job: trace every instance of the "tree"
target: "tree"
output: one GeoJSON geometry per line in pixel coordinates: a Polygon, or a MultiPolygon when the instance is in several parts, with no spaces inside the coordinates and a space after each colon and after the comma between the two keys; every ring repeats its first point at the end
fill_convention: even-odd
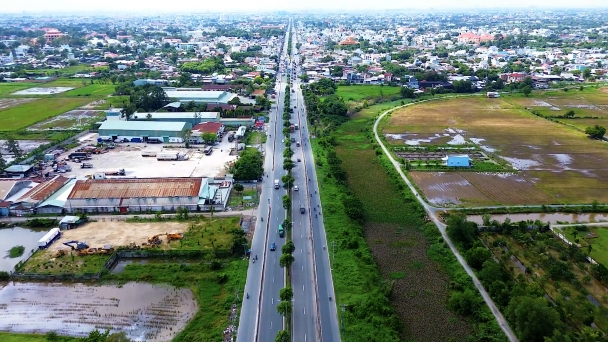
{"type": "Polygon", "coordinates": [[[285,194],[282,198],[283,208],[287,210],[289,210],[291,207],[291,200],[290,196],[286,195],[285,194]]]}
{"type": "Polygon", "coordinates": [[[280,267],[287,268],[289,274],[289,269],[295,260],[295,259],[292,254],[282,254],[280,258],[280,267]]]}
{"type": "Polygon", "coordinates": [[[606,128],[602,126],[596,125],[592,127],[587,127],[585,130],[585,134],[594,139],[596,139],[601,140],[605,134],[606,132],[606,128]]]}
{"type": "Polygon", "coordinates": [[[289,332],[285,330],[279,330],[275,338],[275,342],[291,342],[291,337],[289,332]]]}
{"type": "Polygon", "coordinates": [[[468,264],[474,269],[479,270],[482,268],[483,263],[491,257],[491,252],[487,248],[483,247],[475,247],[470,249],[465,252],[465,258],[468,264]]]}
{"type": "Polygon", "coordinates": [[[284,188],[290,189],[293,185],[295,181],[295,179],[293,176],[289,175],[285,175],[283,176],[282,176],[281,180],[283,184],[284,188]]]}
{"type": "Polygon", "coordinates": [[[0,155],[0,173],[4,172],[7,167],[7,163],[5,159],[3,158],[1,154],[0,155]]]}
{"type": "Polygon", "coordinates": [[[280,290],[280,300],[288,302],[292,300],[294,295],[293,291],[291,287],[286,287],[280,290]]]}
{"type": "Polygon", "coordinates": [[[233,188],[237,193],[241,193],[244,189],[244,186],[243,185],[239,183],[235,183],[233,187],[233,188]]]}
{"type": "Polygon", "coordinates": [[[288,171],[292,170],[295,166],[295,163],[289,158],[285,158],[283,164],[283,169],[287,171],[288,171]]]}
{"type": "Polygon", "coordinates": [[[201,137],[205,143],[205,144],[209,145],[213,145],[217,140],[217,135],[216,133],[206,132],[201,135],[201,137]]]}
{"type": "Polygon", "coordinates": [[[285,317],[288,317],[292,312],[292,305],[290,301],[282,301],[278,304],[277,309],[278,313],[285,317]]]}
{"type": "Polygon", "coordinates": [[[479,305],[475,293],[469,289],[467,289],[463,292],[457,291],[452,293],[449,299],[449,305],[453,310],[462,315],[467,316],[473,314],[476,310],[479,305]]]}
{"type": "Polygon", "coordinates": [[[527,97],[531,93],[532,89],[529,85],[527,85],[522,88],[522,93],[527,97]]]}
{"type": "MultiPolygon", "coordinates": [[[[295,246],[294,244],[291,240],[287,242],[282,246],[282,253],[285,254],[290,254],[294,252],[295,250],[295,246]]],[[[283,226],[286,230],[285,224],[283,224],[283,226]]]]}
{"type": "Polygon", "coordinates": [[[473,243],[476,238],[478,231],[476,224],[474,222],[470,222],[466,220],[466,215],[458,213],[450,216],[447,221],[447,230],[448,234],[454,241],[463,243],[465,247],[469,246],[473,243]]]}
{"type": "Polygon", "coordinates": [[[506,315],[511,323],[513,321],[513,328],[518,337],[522,341],[539,342],[543,342],[545,337],[550,337],[555,329],[560,330],[561,326],[559,315],[556,310],[548,306],[548,302],[543,298],[533,298],[525,296],[521,296],[512,299],[506,309],[506,315]]]}
{"type": "Polygon", "coordinates": [[[233,167],[232,172],[236,180],[258,180],[263,174],[263,161],[260,152],[256,149],[246,149],[240,156],[233,167]]]}
{"type": "Polygon", "coordinates": [[[564,114],[565,119],[566,118],[573,118],[575,116],[575,112],[572,110],[570,110],[568,111],[564,114]]]}
{"type": "Polygon", "coordinates": [[[19,159],[23,156],[23,152],[20,147],[18,143],[13,137],[9,137],[5,143],[4,142],[5,147],[8,151],[14,155],[15,159],[19,159]]]}
{"type": "Polygon", "coordinates": [[[415,93],[414,89],[412,89],[406,86],[402,86],[400,90],[400,94],[402,98],[413,98],[415,97],[415,93]]]}

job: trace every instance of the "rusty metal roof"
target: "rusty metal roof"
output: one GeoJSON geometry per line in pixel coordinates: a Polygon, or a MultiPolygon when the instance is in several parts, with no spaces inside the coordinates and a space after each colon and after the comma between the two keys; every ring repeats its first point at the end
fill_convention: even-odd
{"type": "Polygon", "coordinates": [[[78,180],[67,199],[79,199],[94,198],[98,199],[117,198],[130,198],[173,197],[177,196],[181,197],[186,196],[198,197],[199,192],[202,182],[202,178],[139,178],[135,179],[118,179],[78,180]]]}
{"type": "Polygon", "coordinates": [[[17,201],[28,201],[28,200],[37,202],[42,201],[46,199],[58,190],[70,180],[66,177],[60,176],[55,176],[55,177],[43,183],[36,186],[19,198],[17,201]]]}

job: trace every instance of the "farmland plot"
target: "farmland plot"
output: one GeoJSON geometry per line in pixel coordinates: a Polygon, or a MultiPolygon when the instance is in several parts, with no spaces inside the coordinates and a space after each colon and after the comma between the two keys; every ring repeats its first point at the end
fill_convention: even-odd
{"type": "Polygon", "coordinates": [[[22,104],[23,104],[37,100],[36,98],[6,98],[4,99],[0,99],[0,111],[5,110],[9,108],[18,106],[22,104]]]}
{"type": "Polygon", "coordinates": [[[168,286],[159,286],[142,283],[130,283],[120,286],[88,286],[81,284],[66,285],[55,283],[50,284],[34,283],[9,283],[0,290],[0,305],[3,309],[0,313],[0,330],[15,332],[43,332],[54,331],[61,335],[84,336],[94,329],[108,329],[118,332],[124,331],[129,338],[148,341],[168,341],[184,328],[196,312],[198,308],[192,292],[187,289],[179,289],[168,286]]]}
{"type": "Polygon", "coordinates": [[[43,130],[72,130],[81,128],[99,120],[103,115],[103,111],[97,110],[72,110],[28,127],[28,130],[32,131],[43,130]]]}
{"type": "MultiPolygon", "coordinates": [[[[493,202],[509,204],[571,203],[590,202],[595,199],[601,202],[608,202],[608,192],[602,190],[608,188],[608,147],[604,143],[587,138],[585,134],[560,124],[537,117],[524,110],[521,104],[534,104],[539,107],[553,106],[551,98],[544,97],[539,99],[502,98],[498,99],[477,98],[453,99],[446,101],[436,101],[401,109],[392,114],[383,131],[390,134],[399,134],[403,132],[423,134],[443,134],[448,127],[460,133],[466,141],[483,141],[484,146],[479,146],[486,152],[493,153],[492,159],[502,159],[521,172],[522,182],[494,177],[481,181],[480,176],[470,176],[467,180],[493,202]],[[517,195],[500,194],[502,188],[509,188],[516,189],[517,195]],[[511,185],[501,185],[507,181],[511,185]],[[584,180],[585,176],[593,179],[584,180]]],[[[607,100],[592,93],[585,98],[591,102],[586,105],[602,108],[607,100]]],[[[580,107],[585,100],[574,98],[572,104],[580,107]]],[[[565,96],[559,104],[563,106],[569,98],[565,96]]],[[[462,198],[462,196],[448,194],[450,198],[462,198]]],[[[440,186],[443,182],[439,176],[436,185],[440,186]]],[[[428,190],[430,185],[420,186],[428,190]]]]}
{"type": "Polygon", "coordinates": [[[431,204],[441,206],[450,205],[458,205],[466,203],[491,203],[492,201],[485,195],[477,189],[466,179],[461,174],[454,172],[411,172],[410,176],[422,191],[425,196],[431,204]]]}

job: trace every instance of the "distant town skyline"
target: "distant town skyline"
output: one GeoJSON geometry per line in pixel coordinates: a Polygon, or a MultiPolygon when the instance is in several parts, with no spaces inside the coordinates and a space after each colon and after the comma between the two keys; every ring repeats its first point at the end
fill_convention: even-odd
{"type": "Polygon", "coordinates": [[[118,13],[122,12],[147,14],[148,13],[174,13],[235,12],[244,12],[299,11],[311,10],[318,11],[345,11],[397,9],[438,9],[503,8],[589,8],[608,7],[606,0],[581,0],[574,2],[567,0],[537,0],[532,2],[528,0],[512,0],[503,3],[489,2],[485,0],[427,0],[419,2],[409,2],[389,0],[381,3],[358,0],[321,0],[293,1],[261,0],[255,1],[235,0],[227,2],[217,2],[194,0],[183,0],[176,4],[157,1],[144,2],[140,1],[108,0],[101,2],[86,2],[79,0],[58,0],[50,2],[45,0],[30,0],[28,1],[6,1],[0,8],[0,13],[58,13],[107,12],[118,13]]]}

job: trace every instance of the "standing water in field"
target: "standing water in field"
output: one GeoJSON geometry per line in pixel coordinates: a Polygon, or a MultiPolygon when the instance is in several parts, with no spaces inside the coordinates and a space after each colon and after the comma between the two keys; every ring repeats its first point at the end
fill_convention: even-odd
{"type": "Polygon", "coordinates": [[[24,333],[43,333],[54,331],[61,335],[84,336],[94,329],[103,330],[109,329],[114,332],[125,332],[132,341],[169,341],[186,326],[199,308],[190,289],[180,289],[169,286],[161,286],[142,283],[128,283],[122,286],[88,286],[83,284],[37,283],[20,283],[10,282],[0,290],[0,330],[4,331],[24,333]]]}
{"type": "Polygon", "coordinates": [[[24,260],[31,254],[32,249],[36,250],[38,247],[38,240],[46,234],[50,228],[46,228],[33,230],[19,227],[15,227],[11,228],[6,228],[0,229],[0,252],[2,255],[0,258],[0,271],[8,272],[13,271],[15,266],[19,261],[24,260]],[[22,256],[15,258],[10,258],[7,256],[10,249],[19,245],[24,246],[25,250],[22,256]]]}

